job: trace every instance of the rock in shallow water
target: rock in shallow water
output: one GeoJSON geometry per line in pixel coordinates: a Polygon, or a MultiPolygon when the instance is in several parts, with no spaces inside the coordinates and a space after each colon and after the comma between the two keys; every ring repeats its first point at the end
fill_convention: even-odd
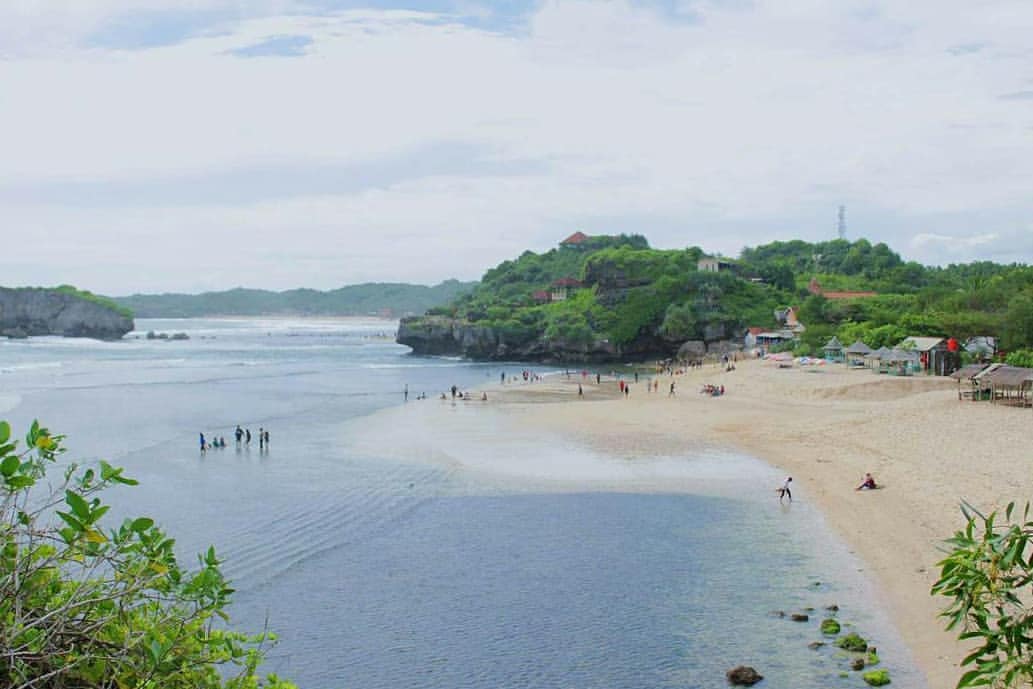
{"type": "Polygon", "coordinates": [[[763,676],[758,673],[753,667],[747,666],[738,666],[727,671],[726,676],[728,682],[733,685],[740,686],[751,686],[762,680],[763,676]]]}

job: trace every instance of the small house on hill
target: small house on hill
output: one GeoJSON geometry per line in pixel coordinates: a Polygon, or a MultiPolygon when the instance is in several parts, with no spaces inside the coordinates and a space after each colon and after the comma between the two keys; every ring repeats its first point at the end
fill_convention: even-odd
{"type": "Polygon", "coordinates": [[[576,247],[582,244],[588,240],[589,236],[579,230],[560,242],[560,247],[576,247]]]}
{"type": "Polygon", "coordinates": [[[823,346],[824,357],[827,361],[836,362],[842,362],[844,359],[844,353],[843,346],[836,336],[834,336],[823,346]]]}
{"type": "Polygon", "coordinates": [[[543,290],[538,290],[532,293],[532,300],[539,304],[543,303],[551,302],[551,295],[549,291],[543,290]]]}
{"type": "Polygon", "coordinates": [[[732,262],[716,257],[704,256],[697,261],[697,268],[698,272],[716,273],[734,269],[734,265],[732,262]]]}
{"type": "Polygon", "coordinates": [[[555,280],[552,284],[552,289],[550,295],[550,300],[554,302],[566,300],[571,293],[584,286],[580,281],[570,277],[566,277],[555,280]]]}

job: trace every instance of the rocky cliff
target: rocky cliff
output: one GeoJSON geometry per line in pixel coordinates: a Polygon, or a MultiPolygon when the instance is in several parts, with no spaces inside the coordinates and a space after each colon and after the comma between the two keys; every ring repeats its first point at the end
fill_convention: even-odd
{"type": "Polygon", "coordinates": [[[556,340],[550,341],[540,336],[530,337],[509,334],[498,329],[443,316],[421,316],[401,319],[396,341],[412,348],[415,355],[462,356],[476,360],[494,360],[552,362],[609,362],[627,359],[667,356],[666,349],[656,350],[653,342],[618,349],[605,340],[598,340],[589,345],[574,344],[556,340]]]}
{"type": "Polygon", "coordinates": [[[19,338],[31,336],[54,335],[69,337],[84,337],[108,340],[118,339],[135,327],[132,318],[105,304],[65,290],[38,288],[0,288],[0,336],[19,338]]]}

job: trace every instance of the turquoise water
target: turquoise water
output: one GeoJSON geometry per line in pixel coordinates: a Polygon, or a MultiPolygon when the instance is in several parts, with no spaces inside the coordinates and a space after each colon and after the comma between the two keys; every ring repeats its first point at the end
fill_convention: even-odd
{"type": "MultiPolygon", "coordinates": [[[[459,429],[478,408],[457,409],[458,427],[436,429],[420,423],[421,411],[453,383],[462,389],[497,380],[502,367],[514,374],[523,367],[413,357],[389,339],[395,325],[380,321],[245,321],[241,320],[138,321],[138,330],[187,331],[192,339],[180,343],[134,339],[118,343],[49,339],[0,343],[0,408],[19,427],[36,417],[68,436],[74,460],[109,458],[143,483],[109,495],[117,513],[153,515],[177,537],[185,557],[214,542],[238,591],[232,610],[235,625],[255,631],[267,623],[281,637],[266,666],[308,688],[723,687],[725,669],[746,662],[768,677],[762,686],[808,689],[862,686],[859,676],[841,677],[846,662],[829,651],[810,649],[824,605],[840,604],[840,617],[874,639],[898,686],[924,686],[855,561],[829,534],[804,497],[792,507],[779,507],[767,490],[775,471],[750,458],[695,451],[657,463],[658,470],[713,475],[695,494],[659,494],[622,488],[620,467],[612,458],[580,457],[578,466],[611,466],[605,485],[491,474],[394,449],[407,440],[459,429]],[[232,428],[237,424],[271,432],[270,452],[233,447],[232,428]],[[231,447],[199,455],[196,433],[225,436],[231,447]],[[793,623],[770,613],[818,608],[811,623],[793,623]],[[404,404],[400,415],[380,412],[404,404]]],[[[549,452],[590,454],[589,449],[557,447],[531,430],[522,437],[487,440],[477,433],[446,440],[457,451],[514,463],[563,462],[549,452]]]]}

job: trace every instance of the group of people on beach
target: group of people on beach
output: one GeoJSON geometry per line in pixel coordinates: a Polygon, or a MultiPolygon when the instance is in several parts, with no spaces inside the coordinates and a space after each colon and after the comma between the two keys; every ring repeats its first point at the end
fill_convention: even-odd
{"type": "MultiPolygon", "coordinates": [[[[200,450],[202,454],[206,453],[208,449],[222,449],[228,446],[223,436],[214,437],[211,441],[207,440],[202,431],[199,435],[200,450]]],[[[243,428],[238,424],[235,429],[234,434],[237,449],[248,448],[252,440],[252,434],[250,430],[243,428]]],[[[267,429],[260,427],[258,431],[259,447],[260,451],[268,451],[270,439],[270,435],[267,429]]]]}

